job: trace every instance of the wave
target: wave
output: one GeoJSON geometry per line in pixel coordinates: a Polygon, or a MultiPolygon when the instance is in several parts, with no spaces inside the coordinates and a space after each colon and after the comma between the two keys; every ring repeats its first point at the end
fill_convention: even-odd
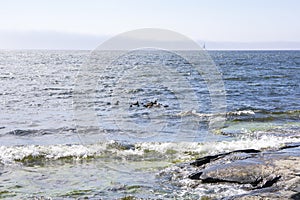
{"type": "MultiPolygon", "coordinates": [[[[198,117],[198,119],[204,121],[208,121],[212,118],[220,116],[226,118],[227,126],[231,126],[233,123],[240,122],[240,125],[243,126],[245,122],[253,123],[260,122],[266,122],[266,123],[279,121],[285,124],[287,123],[298,122],[300,118],[300,110],[275,111],[262,110],[253,108],[252,109],[247,108],[243,109],[239,109],[231,111],[224,113],[218,113],[214,114],[210,113],[199,113],[194,110],[190,111],[183,111],[177,114],[176,117],[187,117],[191,116],[195,118],[196,121],[198,117]]],[[[55,136],[62,135],[76,135],[76,127],[71,126],[58,128],[38,129],[19,129],[11,130],[7,131],[5,126],[0,126],[1,133],[0,137],[12,135],[16,138],[24,138],[28,136],[33,137],[37,137],[47,135],[51,135],[55,136]]],[[[93,130],[86,130],[92,134],[96,131],[93,130]]],[[[107,128],[105,131],[108,132],[111,130],[107,128]]],[[[118,132],[122,130],[117,130],[113,130],[118,132]]]]}
{"type": "Polygon", "coordinates": [[[296,110],[278,111],[271,111],[259,109],[255,109],[255,108],[250,109],[246,108],[247,109],[240,109],[223,113],[198,113],[198,112],[194,110],[190,111],[183,111],[177,114],[177,116],[183,117],[184,116],[188,116],[192,115],[200,117],[204,117],[221,116],[221,115],[229,117],[240,116],[249,116],[262,115],[266,115],[279,116],[277,117],[284,116],[290,116],[299,117],[300,119],[300,110],[296,110]]]}
{"type": "MultiPolygon", "coordinates": [[[[10,131],[9,131],[5,133],[0,135],[1,136],[6,135],[23,136],[39,136],[53,134],[58,134],[56,133],[62,134],[64,132],[75,132],[76,130],[75,128],[67,127],[61,127],[63,128],[51,129],[17,129],[10,131]]],[[[1,126],[0,129],[2,128],[1,126]]],[[[3,129],[5,128],[4,126],[3,129]]]]}
{"type": "Polygon", "coordinates": [[[240,115],[238,116],[243,115],[255,115],[255,111],[251,110],[237,110],[239,111],[228,112],[227,115],[229,116],[240,115]]]}
{"type": "Polygon", "coordinates": [[[300,110],[295,110],[277,111],[267,110],[251,108],[252,109],[247,108],[243,109],[243,108],[235,111],[229,112],[228,111],[227,115],[241,115],[245,114],[246,115],[263,114],[281,115],[298,115],[300,114],[300,110]]]}
{"type": "Polygon", "coordinates": [[[191,111],[183,111],[177,114],[177,116],[182,116],[180,117],[192,115],[200,117],[209,117],[225,115],[226,116],[245,115],[255,115],[255,111],[251,110],[240,110],[224,113],[198,113],[197,111],[193,110],[191,111]]]}
{"type": "Polygon", "coordinates": [[[256,110],[242,110],[240,111],[230,112],[227,114],[227,118],[229,121],[242,122],[248,121],[253,122],[264,122],[281,121],[285,122],[292,121],[298,121],[300,118],[300,110],[296,110],[278,111],[257,110],[256,110]]]}
{"type": "Polygon", "coordinates": [[[242,149],[254,149],[279,148],[285,144],[290,143],[300,142],[300,137],[280,137],[269,135],[263,135],[258,138],[246,137],[230,141],[210,142],[203,143],[191,142],[182,142],[178,143],[166,142],[147,142],[132,144],[122,143],[115,141],[102,142],[88,145],[76,144],[43,145],[2,146],[0,146],[0,163],[7,165],[22,164],[26,165],[30,164],[34,165],[49,162],[61,160],[71,160],[76,161],[80,160],[101,159],[112,160],[116,159],[127,160],[163,160],[172,163],[187,161],[194,159],[201,156],[242,149]]]}

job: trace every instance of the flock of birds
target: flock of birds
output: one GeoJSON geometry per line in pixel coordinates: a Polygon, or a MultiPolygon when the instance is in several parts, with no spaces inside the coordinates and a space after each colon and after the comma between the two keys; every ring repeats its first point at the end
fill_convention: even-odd
{"type": "Polygon", "coordinates": [[[160,103],[157,102],[157,100],[153,101],[151,101],[144,104],[145,103],[141,103],[138,101],[135,102],[130,104],[130,107],[135,107],[133,106],[137,107],[141,107],[140,106],[147,108],[151,108],[156,107],[156,108],[165,107],[165,108],[169,107],[168,105],[164,105],[160,103]]]}

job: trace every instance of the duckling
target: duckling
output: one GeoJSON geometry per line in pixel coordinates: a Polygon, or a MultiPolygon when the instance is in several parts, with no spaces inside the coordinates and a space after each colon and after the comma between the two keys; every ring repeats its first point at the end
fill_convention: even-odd
{"type": "Polygon", "coordinates": [[[130,107],[135,106],[139,107],[140,105],[138,101],[134,102],[136,103],[132,103],[131,102],[130,107]]]}

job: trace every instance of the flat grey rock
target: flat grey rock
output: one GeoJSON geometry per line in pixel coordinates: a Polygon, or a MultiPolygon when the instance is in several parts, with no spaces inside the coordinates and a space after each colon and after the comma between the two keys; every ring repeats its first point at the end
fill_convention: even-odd
{"type": "Polygon", "coordinates": [[[250,149],[234,151],[222,154],[212,155],[200,158],[189,164],[200,169],[188,177],[191,179],[201,181],[204,185],[205,183],[214,184],[240,184],[245,189],[251,191],[244,195],[226,198],[228,199],[299,199],[300,185],[300,144],[296,143],[284,146],[277,150],[261,151],[250,149]]]}

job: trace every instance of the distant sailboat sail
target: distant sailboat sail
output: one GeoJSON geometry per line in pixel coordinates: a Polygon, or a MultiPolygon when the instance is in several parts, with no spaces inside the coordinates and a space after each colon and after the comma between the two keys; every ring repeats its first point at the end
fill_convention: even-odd
{"type": "Polygon", "coordinates": [[[206,49],[205,44],[204,42],[203,47],[203,49],[206,49]]]}

